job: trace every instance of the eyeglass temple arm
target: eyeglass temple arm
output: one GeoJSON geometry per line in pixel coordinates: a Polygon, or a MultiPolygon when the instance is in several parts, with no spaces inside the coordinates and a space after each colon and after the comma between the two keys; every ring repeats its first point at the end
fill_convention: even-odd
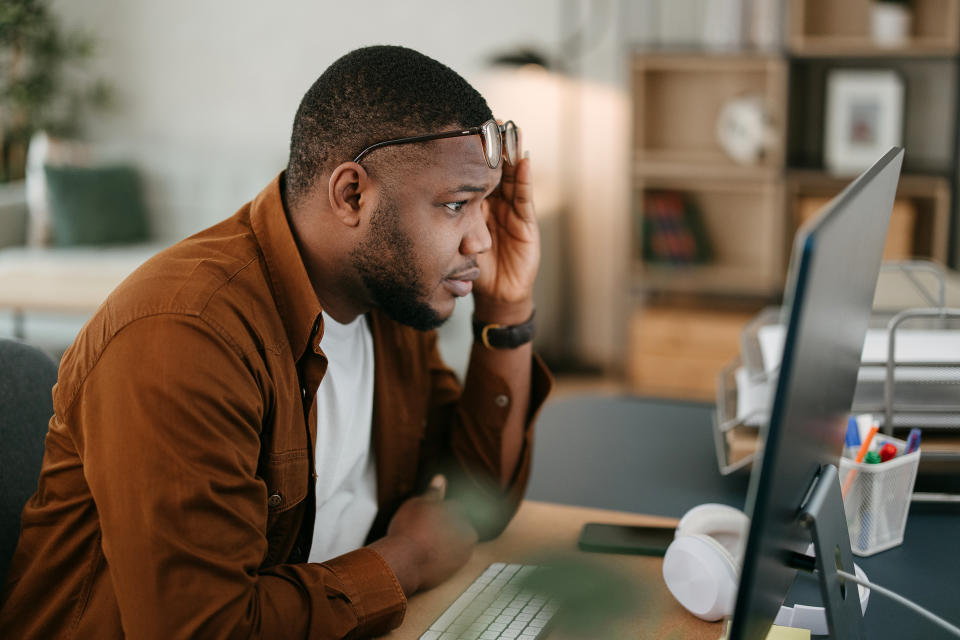
{"type": "Polygon", "coordinates": [[[463,136],[474,135],[482,131],[482,127],[474,127],[469,129],[445,132],[421,136],[408,137],[378,142],[365,148],[352,160],[357,163],[366,155],[374,150],[389,146],[417,142],[429,141],[439,139],[463,136]]]}

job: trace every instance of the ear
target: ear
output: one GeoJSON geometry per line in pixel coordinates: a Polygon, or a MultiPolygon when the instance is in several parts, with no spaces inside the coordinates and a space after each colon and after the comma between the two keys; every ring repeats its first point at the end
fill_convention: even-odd
{"type": "Polygon", "coordinates": [[[375,205],[376,191],[368,174],[362,166],[354,162],[346,162],[339,165],[332,171],[328,183],[328,198],[331,210],[344,225],[354,228],[360,224],[363,210],[375,205]]]}

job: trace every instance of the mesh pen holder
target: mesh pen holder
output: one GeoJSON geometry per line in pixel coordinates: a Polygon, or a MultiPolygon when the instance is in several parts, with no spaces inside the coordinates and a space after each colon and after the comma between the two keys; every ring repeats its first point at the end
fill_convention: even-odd
{"type": "Polygon", "coordinates": [[[907,517],[920,457],[920,449],[906,455],[906,442],[877,433],[874,439],[878,448],[888,442],[897,446],[897,456],[886,462],[873,464],[859,463],[845,457],[840,458],[839,477],[842,486],[847,490],[843,499],[852,551],[859,556],[869,556],[901,544],[903,540],[907,517]]]}

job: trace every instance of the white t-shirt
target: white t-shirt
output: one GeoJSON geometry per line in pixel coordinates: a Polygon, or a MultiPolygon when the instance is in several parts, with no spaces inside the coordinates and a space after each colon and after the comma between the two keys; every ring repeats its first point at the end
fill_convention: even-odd
{"type": "Polygon", "coordinates": [[[363,546],[377,512],[376,475],[371,442],[374,372],[373,340],[366,318],[363,314],[347,325],[340,324],[323,312],[324,330],[321,346],[328,360],[328,367],[317,391],[316,490],[316,516],[309,562],[322,562],[363,546]]]}

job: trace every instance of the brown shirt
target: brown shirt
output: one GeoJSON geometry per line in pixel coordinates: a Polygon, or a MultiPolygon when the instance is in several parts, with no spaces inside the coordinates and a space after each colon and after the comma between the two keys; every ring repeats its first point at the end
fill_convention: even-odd
{"type": "MultiPolygon", "coordinates": [[[[306,562],[312,537],[316,390],[326,370],[319,303],[309,281],[285,215],[278,178],[234,216],[162,252],[143,265],[111,294],[64,356],[60,368],[38,490],[23,510],[21,535],[0,608],[0,636],[12,638],[341,638],[383,633],[401,623],[407,602],[392,570],[375,551],[364,547],[319,565],[306,562]]],[[[369,538],[381,537],[398,504],[424,486],[437,468],[454,475],[450,490],[472,488],[506,508],[480,528],[482,538],[498,534],[521,500],[529,473],[533,417],[550,388],[549,375],[536,357],[531,382],[531,408],[521,462],[508,488],[490,487],[501,474],[500,436],[511,398],[505,382],[494,373],[472,365],[462,390],[437,353],[435,333],[415,332],[374,311],[369,316],[374,345],[375,371],[372,441],[376,461],[379,512],[369,538]]]]}

